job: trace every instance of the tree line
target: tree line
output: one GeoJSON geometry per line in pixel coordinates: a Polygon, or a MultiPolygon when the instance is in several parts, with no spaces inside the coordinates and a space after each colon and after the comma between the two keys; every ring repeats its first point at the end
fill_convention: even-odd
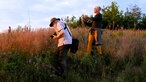
{"type": "MultiPolygon", "coordinates": [[[[123,10],[119,10],[119,7],[116,2],[111,2],[111,5],[109,6],[104,7],[103,5],[102,12],[101,12],[103,16],[103,23],[102,27],[104,30],[104,28],[116,30],[114,29],[143,29],[141,30],[146,29],[146,14],[144,13],[142,13],[141,8],[136,5],[136,4],[131,6],[128,8],[127,8],[125,12],[123,10]]],[[[69,24],[67,25],[71,25],[69,26],[73,28],[79,27],[83,27],[86,26],[84,27],[88,26],[86,27],[90,26],[86,23],[84,22],[89,22],[90,24],[90,21],[87,21],[83,20],[82,16],[80,16],[77,20],[75,16],[70,17],[72,18],[66,17],[65,21],[69,24]]],[[[92,17],[92,15],[88,16],[91,17],[92,17]]]]}

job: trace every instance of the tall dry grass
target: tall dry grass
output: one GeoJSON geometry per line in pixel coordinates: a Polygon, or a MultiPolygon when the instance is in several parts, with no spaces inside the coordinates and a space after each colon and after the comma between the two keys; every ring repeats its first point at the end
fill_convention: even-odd
{"type": "Polygon", "coordinates": [[[129,55],[133,56],[136,55],[142,55],[146,54],[146,50],[144,48],[146,45],[146,31],[141,31],[125,30],[121,30],[115,31],[105,30],[103,34],[103,41],[104,53],[107,54],[113,55],[115,57],[122,58],[129,55]]]}
{"type": "MultiPolygon", "coordinates": [[[[103,45],[103,53],[106,54],[113,56],[111,57],[122,58],[129,55],[133,56],[138,55],[142,55],[146,54],[146,31],[143,30],[143,31],[126,30],[111,30],[105,29],[104,28],[102,37],[103,45]]],[[[74,37],[79,39],[80,40],[80,44],[79,48],[78,55],[82,55],[86,52],[88,32],[88,28],[75,28],[77,29],[72,29],[72,32],[74,37]]]]}
{"type": "MultiPolygon", "coordinates": [[[[50,51],[54,50],[57,46],[57,44],[56,40],[54,40],[50,39],[50,35],[53,34],[54,30],[52,29],[41,29],[37,30],[34,30],[30,32],[18,32],[14,31],[10,33],[6,33],[0,34],[0,54],[10,54],[14,52],[20,52],[26,54],[33,55],[43,51],[50,51]]],[[[104,54],[108,54],[114,57],[121,58],[122,58],[128,55],[142,55],[146,54],[146,31],[142,31],[124,30],[109,30],[105,29],[104,28],[102,37],[103,45],[103,52],[104,54]]],[[[77,55],[83,55],[86,53],[87,41],[88,32],[88,28],[81,28],[79,27],[75,29],[71,29],[72,33],[74,38],[78,38],[80,40],[79,49],[77,53],[77,55]]]]}
{"type": "Polygon", "coordinates": [[[51,41],[49,35],[50,37],[50,33],[51,34],[55,31],[52,29],[38,29],[40,30],[35,30],[30,32],[26,31],[18,31],[20,32],[14,31],[10,33],[6,33],[0,34],[0,54],[6,55],[4,54],[10,54],[14,52],[18,52],[26,54],[33,55],[38,53],[46,49],[47,49],[48,45],[49,47],[54,46],[53,43],[55,43],[51,41]]]}

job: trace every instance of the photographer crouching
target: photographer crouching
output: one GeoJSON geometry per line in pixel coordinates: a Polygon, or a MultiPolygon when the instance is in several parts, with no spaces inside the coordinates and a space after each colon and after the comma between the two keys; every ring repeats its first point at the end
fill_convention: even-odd
{"type": "Polygon", "coordinates": [[[62,21],[59,20],[61,19],[53,18],[50,20],[50,27],[54,27],[56,33],[55,33],[49,37],[53,38],[51,39],[58,39],[58,45],[57,49],[55,53],[55,60],[54,58],[55,62],[55,67],[57,71],[56,70],[56,74],[64,78],[65,78],[65,77],[67,73],[67,59],[66,57],[68,52],[70,48],[70,46],[72,43],[72,38],[70,34],[71,34],[71,32],[68,26],[62,21]],[[65,28],[66,26],[66,30],[65,28]]]}

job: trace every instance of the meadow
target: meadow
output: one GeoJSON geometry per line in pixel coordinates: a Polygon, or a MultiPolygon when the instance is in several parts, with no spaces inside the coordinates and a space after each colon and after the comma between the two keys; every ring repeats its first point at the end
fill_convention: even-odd
{"type": "MultiPolygon", "coordinates": [[[[68,53],[68,75],[66,79],[66,82],[90,82],[88,81],[95,82],[146,82],[146,31],[144,30],[113,30],[103,29],[102,39],[103,43],[102,49],[103,51],[103,55],[101,56],[97,54],[96,49],[93,45],[93,49],[92,54],[88,55],[86,53],[87,42],[88,32],[89,28],[85,28],[79,27],[77,28],[71,29],[72,35],[73,33],[73,38],[76,38],[80,40],[79,48],[78,52],[76,54],[68,53]]],[[[7,32],[0,34],[0,82],[64,82],[64,81],[61,77],[54,75],[53,70],[53,52],[54,54],[56,47],[57,49],[57,41],[50,38],[50,35],[53,34],[54,30],[50,28],[51,29],[41,29],[29,31],[15,31],[15,30],[9,33],[7,32]]]]}

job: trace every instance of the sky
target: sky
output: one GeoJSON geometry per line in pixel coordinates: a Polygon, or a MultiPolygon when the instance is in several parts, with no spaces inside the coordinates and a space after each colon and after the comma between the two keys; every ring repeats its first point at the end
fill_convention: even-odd
{"type": "Polygon", "coordinates": [[[100,6],[101,8],[104,6],[110,6],[112,1],[115,1],[119,7],[119,11],[120,10],[126,11],[126,8],[128,8],[132,5],[136,5],[141,8],[142,13],[146,13],[146,9],[145,4],[146,6],[146,0],[0,0],[0,32],[2,32],[7,31],[9,26],[11,26],[12,29],[16,29],[18,26],[19,25],[23,27],[26,25],[31,25],[31,28],[37,29],[40,28],[48,28],[49,26],[49,22],[52,17],[66,18],[68,16],[70,17],[74,16],[78,17],[82,15],[82,14],[89,15],[94,15],[93,10],[94,7],[96,6],[100,6]]]}

